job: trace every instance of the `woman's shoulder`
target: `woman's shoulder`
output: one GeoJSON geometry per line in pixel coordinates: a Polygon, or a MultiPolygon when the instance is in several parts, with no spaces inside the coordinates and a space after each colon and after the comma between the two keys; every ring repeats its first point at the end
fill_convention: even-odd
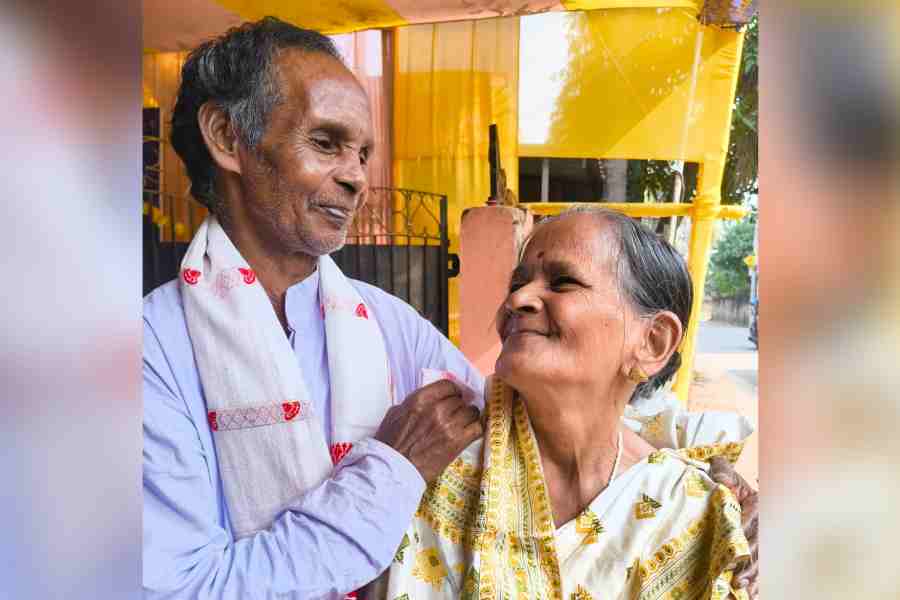
{"type": "Polygon", "coordinates": [[[642,590],[671,585],[679,589],[694,580],[720,588],[727,583],[730,576],[727,572],[736,559],[749,554],[749,547],[742,531],[740,506],[730,491],[710,479],[704,465],[669,448],[653,451],[623,475],[616,498],[599,517],[605,528],[620,532],[622,542],[617,554],[628,567],[629,579],[634,578],[633,585],[642,590]],[[669,582],[663,580],[676,571],[685,576],[669,582]]]}
{"type": "MultiPolygon", "coordinates": [[[[682,451],[665,448],[655,449],[651,447],[649,451],[642,448],[643,456],[630,467],[632,481],[626,486],[632,490],[632,495],[636,494],[649,495],[657,499],[660,506],[657,512],[664,513],[663,506],[668,506],[679,513],[703,512],[702,507],[710,501],[719,487],[710,477],[708,473],[709,464],[692,458],[682,451]],[[696,506],[696,510],[687,510],[691,506],[696,506]]],[[[627,471],[622,475],[628,475],[627,471]]],[[[727,488],[721,488],[727,492],[727,488]]]]}
{"type": "Polygon", "coordinates": [[[622,472],[606,493],[602,494],[592,503],[595,513],[605,515],[610,524],[631,532],[633,542],[629,554],[654,552],[671,540],[691,532],[698,533],[716,520],[716,526],[728,529],[727,535],[740,532],[740,505],[728,489],[714,482],[708,475],[708,465],[670,449],[652,450],[638,462],[622,472]]]}

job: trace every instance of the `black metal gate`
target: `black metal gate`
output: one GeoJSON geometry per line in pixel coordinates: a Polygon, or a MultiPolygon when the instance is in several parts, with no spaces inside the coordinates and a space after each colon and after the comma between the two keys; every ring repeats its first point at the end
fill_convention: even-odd
{"type": "Polygon", "coordinates": [[[331,255],[347,276],[372,284],[406,301],[447,336],[448,330],[448,278],[458,274],[458,257],[448,255],[447,196],[414,190],[390,188],[371,188],[366,206],[360,211],[343,248],[331,255]],[[453,259],[453,268],[448,268],[449,259],[453,259]]]}

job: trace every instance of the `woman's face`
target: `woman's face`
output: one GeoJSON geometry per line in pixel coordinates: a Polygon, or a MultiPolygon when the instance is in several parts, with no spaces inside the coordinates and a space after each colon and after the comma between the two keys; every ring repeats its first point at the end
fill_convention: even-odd
{"type": "Polygon", "coordinates": [[[496,364],[496,373],[514,388],[526,393],[530,388],[582,384],[594,389],[611,390],[627,352],[639,341],[639,318],[620,292],[617,276],[617,241],[611,224],[591,216],[576,214],[539,226],[527,246],[522,259],[512,275],[508,296],[498,312],[497,325],[503,347],[496,364]]]}

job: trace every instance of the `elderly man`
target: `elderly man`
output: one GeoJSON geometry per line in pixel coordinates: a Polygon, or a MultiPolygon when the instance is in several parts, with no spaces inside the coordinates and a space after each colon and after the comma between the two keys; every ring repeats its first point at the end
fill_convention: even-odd
{"type": "Polygon", "coordinates": [[[144,587],[148,598],[340,598],[372,580],[389,565],[426,487],[461,450],[482,434],[478,410],[463,398],[460,387],[445,380],[421,388],[423,369],[447,370],[478,391],[484,382],[457,349],[405,303],[373,287],[346,279],[327,255],[341,247],[355,213],[366,199],[366,163],[374,149],[368,98],[327,37],[269,18],[237,28],[195,50],[186,61],[172,124],[172,144],[187,167],[193,196],[210,208],[211,215],[196,234],[177,278],[145,298],[144,379],[144,587]]]}

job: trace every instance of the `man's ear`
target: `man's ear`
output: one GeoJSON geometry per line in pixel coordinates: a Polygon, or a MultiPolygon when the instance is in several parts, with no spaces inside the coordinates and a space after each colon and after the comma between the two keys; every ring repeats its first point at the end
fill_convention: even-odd
{"type": "Polygon", "coordinates": [[[201,106],[198,112],[198,124],[211,157],[218,167],[224,170],[240,174],[241,166],[238,154],[238,140],[227,114],[211,100],[201,106]]]}
{"type": "Polygon", "coordinates": [[[673,313],[669,311],[663,311],[652,316],[644,329],[642,342],[636,351],[637,364],[642,368],[647,375],[651,377],[660,371],[668,362],[673,353],[677,350],[682,338],[683,326],[679,318],[673,313]]]}

